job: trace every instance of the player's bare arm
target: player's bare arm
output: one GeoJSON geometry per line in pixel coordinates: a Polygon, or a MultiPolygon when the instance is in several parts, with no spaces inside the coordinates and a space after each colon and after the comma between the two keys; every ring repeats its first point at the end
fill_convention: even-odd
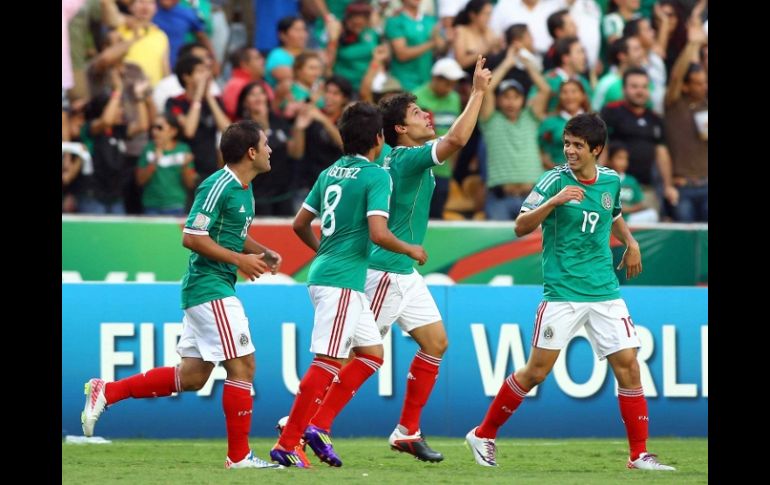
{"type": "Polygon", "coordinates": [[[243,252],[246,254],[255,254],[257,255],[264,254],[263,260],[270,268],[271,273],[275,275],[279,271],[282,260],[281,254],[261,244],[249,236],[247,236],[244,242],[244,248],[243,252]]]}
{"type": "Polygon", "coordinates": [[[490,70],[484,67],[486,60],[482,55],[478,55],[473,78],[473,83],[471,93],[467,104],[464,110],[451,126],[449,130],[438,143],[436,150],[436,154],[439,161],[444,161],[465,146],[472,134],[477,121],[484,96],[488,89],[492,75],[490,70]]]}
{"type": "Polygon", "coordinates": [[[626,277],[629,279],[636,277],[641,273],[642,269],[641,254],[639,244],[632,235],[630,230],[622,217],[617,217],[613,223],[611,229],[613,235],[624,244],[626,248],[621,261],[617,268],[618,270],[626,268],[626,277]]]}
{"type": "Polygon", "coordinates": [[[540,206],[533,210],[521,213],[516,219],[515,234],[520,237],[529,234],[537,228],[555,208],[566,203],[571,200],[583,201],[585,190],[581,187],[573,185],[568,185],[558,193],[540,206]]]}
{"type": "Polygon", "coordinates": [[[313,232],[310,224],[317,215],[303,207],[299,211],[295,217],[293,224],[293,230],[302,241],[306,245],[315,252],[317,252],[320,244],[319,240],[313,232]]]}
{"type": "Polygon", "coordinates": [[[377,215],[368,216],[368,221],[370,238],[374,243],[383,248],[396,253],[404,254],[417,261],[420,265],[424,265],[428,258],[427,254],[422,246],[407,243],[397,238],[389,229],[387,223],[388,221],[386,217],[377,215]]]}
{"type": "Polygon", "coordinates": [[[266,271],[269,271],[269,267],[262,259],[264,255],[247,254],[237,253],[223,247],[218,244],[208,235],[197,235],[184,233],[182,243],[184,247],[193,251],[209,259],[220,262],[236,265],[241,272],[248,278],[253,281],[266,271]]]}

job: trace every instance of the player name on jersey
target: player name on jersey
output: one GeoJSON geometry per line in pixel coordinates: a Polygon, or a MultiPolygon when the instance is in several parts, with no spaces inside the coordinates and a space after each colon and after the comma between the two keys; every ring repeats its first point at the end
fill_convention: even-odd
{"type": "Polygon", "coordinates": [[[346,179],[357,179],[357,175],[362,168],[357,167],[353,167],[345,168],[347,167],[332,166],[328,172],[328,176],[337,178],[346,179]]]}

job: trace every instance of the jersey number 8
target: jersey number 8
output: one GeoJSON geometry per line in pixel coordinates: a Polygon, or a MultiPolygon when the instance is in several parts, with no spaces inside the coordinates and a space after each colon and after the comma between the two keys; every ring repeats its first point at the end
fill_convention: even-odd
{"type": "Polygon", "coordinates": [[[323,199],[323,211],[321,215],[321,226],[322,234],[327,237],[332,235],[334,232],[336,227],[336,223],[334,211],[340,202],[341,199],[342,187],[335,184],[329,186],[326,190],[323,199]]]}

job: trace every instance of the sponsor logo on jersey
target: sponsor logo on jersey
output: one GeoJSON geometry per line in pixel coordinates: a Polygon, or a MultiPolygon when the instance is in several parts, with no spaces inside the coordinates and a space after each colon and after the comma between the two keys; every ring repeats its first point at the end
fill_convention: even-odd
{"type": "Polygon", "coordinates": [[[242,204],[239,210],[239,213],[244,213],[246,212],[245,209],[244,205],[242,204]]]}
{"type": "Polygon", "coordinates": [[[608,192],[604,192],[601,197],[601,201],[602,205],[606,210],[610,210],[612,207],[612,197],[610,193],[608,192]]]}
{"type": "Polygon", "coordinates": [[[193,229],[203,230],[207,230],[208,226],[210,222],[210,218],[208,216],[199,213],[195,218],[192,225],[193,229]]]}

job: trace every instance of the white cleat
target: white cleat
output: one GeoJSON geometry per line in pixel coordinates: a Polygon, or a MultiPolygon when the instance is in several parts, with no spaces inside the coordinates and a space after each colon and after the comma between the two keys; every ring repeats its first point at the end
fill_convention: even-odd
{"type": "Polygon", "coordinates": [[[626,468],[633,469],[651,470],[668,471],[676,471],[674,467],[659,463],[656,458],[657,455],[651,454],[645,452],[640,454],[639,458],[633,461],[629,460],[626,468]]]}
{"type": "Polygon", "coordinates": [[[268,462],[261,459],[254,455],[251,449],[244,459],[238,462],[234,462],[227,456],[224,468],[229,469],[252,468],[267,469],[280,469],[284,468],[282,465],[268,462]]]}
{"type": "Polygon", "coordinates": [[[470,447],[476,463],[482,466],[493,467],[497,467],[496,458],[496,445],[494,439],[476,437],[475,433],[477,426],[467,433],[465,438],[467,443],[470,447]]]}
{"type": "Polygon", "coordinates": [[[84,409],[81,415],[81,421],[83,433],[86,437],[92,437],[96,422],[106,407],[106,400],[104,392],[105,384],[104,380],[96,378],[92,378],[86,383],[84,391],[86,397],[84,409]]]}

